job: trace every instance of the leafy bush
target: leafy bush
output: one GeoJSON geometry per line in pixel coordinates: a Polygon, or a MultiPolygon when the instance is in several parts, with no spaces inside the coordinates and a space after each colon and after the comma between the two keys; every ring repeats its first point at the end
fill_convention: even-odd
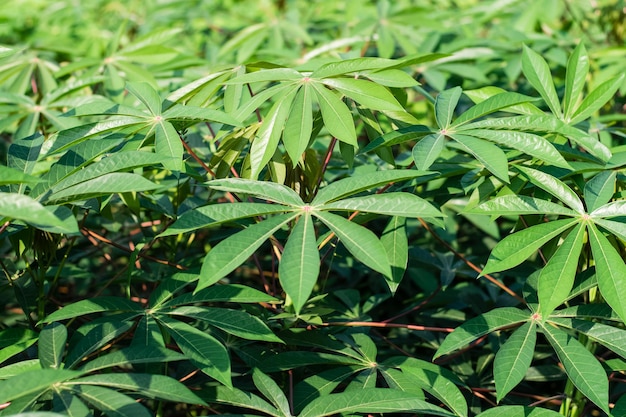
{"type": "Polygon", "coordinates": [[[370,2],[292,1],[47,2],[14,0],[0,11],[0,131],[5,143],[0,151],[0,265],[5,277],[0,293],[5,310],[0,319],[0,415],[143,416],[234,414],[311,417],[382,413],[451,416],[626,416],[623,374],[626,370],[626,231],[624,121],[624,1],[581,2],[523,1],[370,2]]]}

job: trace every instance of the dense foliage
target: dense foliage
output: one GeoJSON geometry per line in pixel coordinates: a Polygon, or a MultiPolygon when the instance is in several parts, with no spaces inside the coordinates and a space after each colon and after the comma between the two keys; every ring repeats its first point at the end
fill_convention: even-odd
{"type": "Polygon", "coordinates": [[[408,415],[507,417],[626,415],[626,199],[624,0],[546,0],[348,1],[312,0],[83,1],[5,0],[0,19],[0,303],[0,415],[82,416],[267,415],[279,417],[401,413],[408,415]]]}

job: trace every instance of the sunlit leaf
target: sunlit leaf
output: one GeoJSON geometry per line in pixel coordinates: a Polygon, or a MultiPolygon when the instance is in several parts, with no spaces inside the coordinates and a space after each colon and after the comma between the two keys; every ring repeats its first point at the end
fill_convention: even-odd
{"type": "Polygon", "coordinates": [[[500,348],[497,353],[494,360],[494,376],[497,395],[497,401],[500,402],[515,386],[522,381],[531,363],[536,341],[536,325],[532,322],[527,322],[514,331],[500,348]]]}

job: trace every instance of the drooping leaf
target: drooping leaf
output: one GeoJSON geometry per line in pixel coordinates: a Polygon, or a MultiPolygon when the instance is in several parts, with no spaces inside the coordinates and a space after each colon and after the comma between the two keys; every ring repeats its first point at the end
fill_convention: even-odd
{"type": "Polygon", "coordinates": [[[243,230],[225,239],[211,249],[204,259],[197,287],[195,291],[196,292],[215,283],[231,272],[240,265],[249,257],[274,233],[280,228],[296,217],[298,213],[288,213],[279,215],[250,226],[243,230]]]}
{"type": "Polygon", "coordinates": [[[541,223],[507,236],[503,239],[494,247],[484,268],[481,275],[488,274],[512,268],[520,264],[529,257],[542,246],[550,240],[571,228],[579,221],[576,219],[563,219],[545,223],[541,223]]]}
{"type": "Polygon", "coordinates": [[[281,413],[283,417],[291,417],[291,414],[289,402],[286,396],[274,380],[262,372],[256,367],[252,372],[253,381],[255,385],[259,390],[274,406],[281,413]]]}
{"type": "Polygon", "coordinates": [[[620,317],[622,321],[626,321],[626,298],[622,295],[626,293],[626,265],[622,257],[593,223],[589,222],[588,227],[589,240],[596,265],[598,284],[601,294],[607,302],[620,317]]]}
{"type": "Polygon", "coordinates": [[[391,277],[391,268],[385,250],[380,241],[373,232],[366,228],[358,225],[340,216],[331,213],[319,211],[314,211],[313,214],[328,226],[337,236],[346,248],[356,258],[367,266],[376,271],[381,273],[387,277],[391,277]]]}
{"type": "Polygon", "coordinates": [[[549,324],[542,325],[544,334],[556,353],[564,367],[567,374],[570,379],[579,390],[596,405],[606,413],[610,413],[608,405],[608,379],[604,370],[594,355],[575,339],[563,331],[556,328],[549,324]]]}
{"type": "Polygon", "coordinates": [[[573,286],[584,241],[585,229],[582,224],[578,224],[567,236],[541,271],[539,278],[537,289],[539,301],[539,313],[543,316],[548,316],[555,308],[563,303],[568,297],[573,286]]]}
{"type": "Polygon", "coordinates": [[[497,401],[500,402],[515,386],[522,381],[531,363],[535,347],[536,339],[536,325],[532,322],[527,322],[514,331],[497,353],[494,362],[494,376],[497,395],[497,401]]]}
{"type": "Polygon", "coordinates": [[[532,315],[529,312],[510,307],[501,307],[482,314],[465,322],[458,327],[446,337],[433,357],[435,359],[467,345],[476,339],[500,328],[529,321],[532,315]]]}
{"type": "Polygon", "coordinates": [[[41,367],[45,369],[47,368],[60,369],[65,351],[65,345],[67,338],[67,329],[62,323],[52,323],[43,328],[39,337],[38,351],[41,367]]]}
{"type": "Polygon", "coordinates": [[[68,230],[68,226],[64,220],[56,216],[53,211],[45,207],[29,196],[21,194],[0,192],[0,216],[10,219],[21,220],[36,227],[57,227],[65,231],[65,233],[78,233],[78,225],[75,219],[71,222],[71,226],[68,230]]]}
{"type": "Polygon", "coordinates": [[[561,106],[552,80],[552,76],[548,65],[544,58],[524,44],[522,58],[522,71],[530,83],[539,93],[554,115],[558,117],[562,116],[561,106]]]}

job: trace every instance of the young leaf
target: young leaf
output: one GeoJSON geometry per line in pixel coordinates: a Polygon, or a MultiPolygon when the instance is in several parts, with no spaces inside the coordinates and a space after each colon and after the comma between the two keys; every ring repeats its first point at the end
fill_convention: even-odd
{"type": "Polygon", "coordinates": [[[412,149],[412,155],[416,168],[423,171],[428,170],[430,167],[439,156],[445,147],[445,136],[441,134],[429,134],[417,142],[412,149]]]}
{"type": "Polygon", "coordinates": [[[458,327],[446,337],[435,354],[433,360],[439,357],[461,348],[467,345],[476,339],[500,328],[529,321],[531,317],[529,312],[510,307],[501,307],[482,314],[465,322],[458,327]]]}
{"type": "Polygon", "coordinates": [[[290,406],[287,398],[276,382],[257,368],[255,368],[252,373],[252,377],[255,385],[259,390],[274,406],[281,413],[283,417],[291,417],[290,406]]]}
{"type": "Polygon", "coordinates": [[[249,257],[274,233],[284,225],[295,218],[299,214],[295,213],[286,213],[288,214],[279,215],[250,226],[243,230],[227,238],[211,249],[204,259],[197,287],[195,291],[196,292],[215,283],[231,272],[240,265],[249,257]]]}
{"type": "Polygon", "coordinates": [[[543,172],[535,169],[519,165],[515,167],[526,175],[533,184],[551,194],[556,198],[564,203],[574,210],[581,214],[585,212],[585,209],[577,194],[559,179],[543,172]]]}
{"type": "Polygon", "coordinates": [[[322,85],[316,82],[311,84],[313,86],[320,108],[325,127],[331,135],[335,137],[339,140],[347,144],[357,147],[356,132],[352,114],[348,107],[338,98],[336,94],[322,85]]]}
{"type": "Polygon", "coordinates": [[[598,284],[599,289],[603,297],[624,322],[626,319],[626,298],[622,295],[626,294],[626,266],[622,257],[593,223],[589,222],[588,225],[589,239],[591,246],[592,252],[596,265],[598,284]]]}
{"type": "Polygon", "coordinates": [[[190,325],[170,318],[162,315],[157,319],[166,329],[171,335],[183,353],[196,367],[209,376],[215,379],[228,387],[232,387],[230,360],[226,348],[217,340],[213,336],[190,325]]]}
{"type": "Polygon", "coordinates": [[[441,129],[447,129],[450,125],[454,112],[462,93],[461,87],[455,87],[450,89],[449,89],[442,92],[438,95],[435,101],[435,115],[438,127],[441,129]]]}
{"type": "Polygon", "coordinates": [[[574,125],[585,120],[598,110],[612,98],[623,83],[625,75],[621,74],[603,83],[597,87],[590,93],[587,95],[571,118],[570,124],[574,125]]]}
{"type": "Polygon", "coordinates": [[[503,239],[495,246],[490,255],[487,263],[480,276],[512,268],[520,264],[546,243],[550,240],[571,228],[579,221],[576,219],[563,219],[545,223],[541,223],[507,236],[503,239]]]}
{"type": "Polygon", "coordinates": [[[561,118],[562,114],[560,103],[553,82],[549,66],[543,57],[525,45],[524,44],[522,58],[522,71],[530,83],[540,94],[554,115],[561,118]]]}
{"type": "Polygon", "coordinates": [[[406,218],[399,216],[393,216],[383,231],[380,240],[386,250],[388,259],[391,267],[391,278],[385,280],[392,294],[394,295],[405,273],[408,262],[408,241],[406,227],[406,218]]]}
{"type": "Polygon", "coordinates": [[[522,381],[531,363],[536,341],[536,325],[532,322],[527,322],[514,331],[497,353],[494,362],[494,376],[498,403],[502,400],[518,383],[522,381]]]}
{"type": "Polygon", "coordinates": [[[311,401],[300,413],[299,417],[323,417],[341,413],[387,413],[413,411],[423,414],[450,417],[455,415],[426,402],[413,394],[388,388],[367,388],[362,390],[350,390],[340,393],[329,394],[311,401]]]}
{"type": "Polygon", "coordinates": [[[584,241],[585,229],[582,224],[578,224],[568,235],[541,271],[538,280],[538,285],[537,289],[539,301],[539,312],[543,317],[547,317],[555,308],[563,303],[568,297],[573,286],[584,241]]]}
{"type": "Polygon", "coordinates": [[[581,392],[601,409],[607,413],[611,413],[608,406],[608,380],[605,372],[598,360],[582,345],[577,340],[566,333],[548,324],[542,326],[543,332],[549,342],[556,352],[559,359],[563,365],[568,376],[573,383],[581,392]]]}
{"type": "Polygon", "coordinates": [[[307,301],[318,278],[320,267],[320,261],[312,218],[310,212],[305,211],[299,218],[291,233],[287,242],[285,245],[282,258],[279,264],[279,278],[282,286],[286,293],[292,300],[296,314],[298,314],[307,301]]]}
{"type": "Polygon", "coordinates": [[[589,69],[589,58],[583,43],[581,40],[570,56],[568,60],[566,72],[565,89],[563,102],[564,108],[565,118],[569,120],[577,107],[578,101],[583,89],[589,69]]]}
{"type": "Polygon", "coordinates": [[[67,338],[67,329],[62,323],[52,323],[43,328],[39,337],[39,347],[38,351],[41,367],[45,369],[47,368],[60,369],[62,363],[62,359],[65,352],[65,345],[67,338]]]}
{"type": "Polygon", "coordinates": [[[584,189],[584,197],[588,212],[593,214],[594,211],[610,201],[615,191],[615,185],[617,173],[614,171],[602,171],[588,181],[586,183],[584,189]]]}
{"type": "Polygon", "coordinates": [[[320,211],[315,211],[312,213],[327,225],[337,236],[349,252],[365,265],[387,277],[391,277],[391,267],[387,258],[386,252],[380,241],[373,232],[366,228],[358,225],[338,215],[320,211]]]}

